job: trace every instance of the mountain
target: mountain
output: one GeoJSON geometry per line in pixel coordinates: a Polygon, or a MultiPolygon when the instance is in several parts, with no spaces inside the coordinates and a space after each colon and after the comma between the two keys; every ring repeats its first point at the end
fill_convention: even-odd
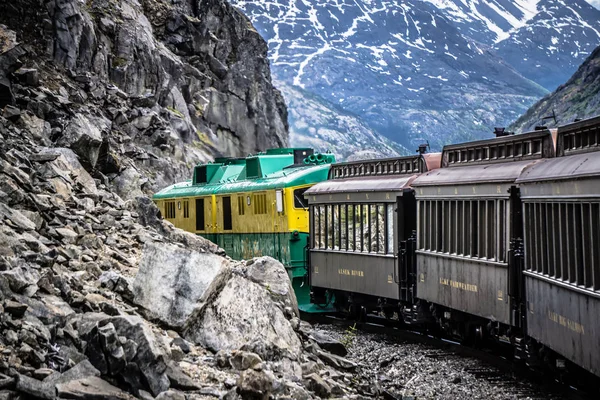
{"type": "Polygon", "coordinates": [[[295,146],[304,147],[310,147],[322,152],[331,150],[340,160],[351,160],[381,157],[391,157],[411,154],[408,149],[380,135],[367,126],[361,118],[342,109],[339,105],[330,103],[322,98],[304,90],[282,82],[273,81],[277,88],[281,91],[287,102],[289,111],[288,118],[290,133],[295,146]]]}
{"type": "MultiPolygon", "coordinates": [[[[562,74],[571,74],[598,41],[600,25],[599,11],[581,0],[454,1],[450,0],[290,1],[276,0],[269,2],[234,0],[233,4],[241,8],[268,42],[273,75],[277,80],[301,89],[356,116],[371,130],[410,148],[427,139],[434,149],[440,149],[443,144],[489,136],[494,127],[507,125],[564,78],[562,74]],[[556,41],[569,43],[562,52],[553,48],[556,41]],[[523,50],[513,50],[515,45],[523,50]]],[[[295,143],[297,135],[291,132],[291,142],[295,143]]]]}
{"type": "Polygon", "coordinates": [[[494,46],[498,54],[524,76],[540,84],[549,90],[553,90],[566,81],[600,42],[600,11],[582,0],[567,0],[563,1],[547,0],[541,0],[537,5],[537,12],[525,25],[511,31],[509,37],[494,46]]]}
{"type": "Polygon", "coordinates": [[[593,51],[593,52],[578,69],[574,75],[563,85],[559,86],[556,91],[546,96],[534,105],[522,116],[510,126],[509,130],[524,132],[533,130],[536,125],[544,125],[551,127],[571,122],[577,118],[582,119],[600,115],[600,46],[593,51]],[[543,119],[554,114],[557,119],[551,118],[543,119]]]}

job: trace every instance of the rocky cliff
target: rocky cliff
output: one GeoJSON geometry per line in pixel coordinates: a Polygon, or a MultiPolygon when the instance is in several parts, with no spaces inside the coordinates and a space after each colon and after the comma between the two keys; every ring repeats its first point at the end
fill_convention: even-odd
{"type": "Polygon", "coordinates": [[[266,44],[245,16],[224,1],[98,0],[79,1],[75,0],[22,0],[0,3],[0,35],[3,53],[0,71],[0,107],[14,106],[22,111],[25,118],[40,126],[40,141],[48,145],[56,145],[73,149],[93,176],[104,179],[124,198],[155,190],[175,181],[188,178],[192,166],[199,161],[205,161],[215,154],[241,155],[287,144],[287,110],[279,92],[271,83],[266,44]]]}
{"type": "Polygon", "coordinates": [[[564,84],[560,86],[552,93],[546,96],[536,103],[523,115],[508,128],[518,132],[525,132],[533,130],[537,124],[552,127],[571,122],[576,118],[583,119],[599,115],[600,99],[600,47],[597,47],[578,69],[574,75],[564,84]]]}

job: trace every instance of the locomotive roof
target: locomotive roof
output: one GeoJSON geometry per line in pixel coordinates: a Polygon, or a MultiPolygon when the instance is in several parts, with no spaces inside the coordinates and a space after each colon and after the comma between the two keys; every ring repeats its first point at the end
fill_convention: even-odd
{"type": "Polygon", "coordinates": [[[191,180],[184,182],[172,185],[158,192],[154,196],[155,199],[162,199],[186,197],[208,196],[214,194],[222,194],[279,189],[292,186],[300,186],[306,184],[311,184],[326,179],[331,164],[323,164],[321,165],[309,165],[297,167],[287,168],[277,171],[262,178],[241,180],[229,182],[220,182],[212,184],[198,185],[193,185],[191,180]]]}

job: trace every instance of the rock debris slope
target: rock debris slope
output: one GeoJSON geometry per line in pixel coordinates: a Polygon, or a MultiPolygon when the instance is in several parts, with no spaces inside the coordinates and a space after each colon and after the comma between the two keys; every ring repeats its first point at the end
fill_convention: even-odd
{"type": "Polygon", "coordinates": [[[311,336],[310,327],[299,321],[296,301],[285,268],[270,257],[238,263],[226,257],[217,245],[163,221],[156,206],[143,193],[187,175],[195,162],[235,147],[237,154],[286,143],[286,111],[279,94],[270,83],[265,45],[244,16],[223,2],[210,0],[197,3],[149,1],[59,1],[1,2],[0,7],[0,135],[0,399],[54,398],[97,399],[201,399],[361,397],[354,363],[324,351],[318,344],[334,339],[311,336]]]}

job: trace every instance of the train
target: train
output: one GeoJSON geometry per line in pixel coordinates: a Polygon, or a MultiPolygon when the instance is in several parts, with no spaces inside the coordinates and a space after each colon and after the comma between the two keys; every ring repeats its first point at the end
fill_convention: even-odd
{"type": "Polygon", "coordinates": [[[195,167],[193,179],[167,188],[153,196],[164,218],[186,230],[205,236],[225,249],[232,258],[243,259],[267,254],[280,260],[289,272],[302,311],[309,312],[341,312],[360,320],[372,312],[465,341],[493,341],[511,346],[516,358],[525,360],[531,365],[544,365],[558,371],[584,371],[593,377],[600,377],[600,228],[600,116],[549,129],[543,128],[517,135],[496,128],[496,138],[445,146],[441,153],[428,153],[422,145],[414,156],[336,163],[332,154],[315,154],[313,149],[274,149],[242,159],[223,158],[195,167]]]}
{"type": "Polygon", "coordinates": [[[585,371],[592,377],[600,377],[600,116],[550,129],[540,127],[532,132],[515,135],[498,128],[494,139],[445,146],[440,154],[420,154],[411,157],[333,164],[328,179],[306,190],[310,215],[309,281],[313,303],[334,308],[359,319],[375,311],[409,325],[433,327],[449,337],[476,343],[486,341],[511,345],[516,357],[532,365],[549,367],[562,374],[585,371]]]}
{"type": "Polygon", "coordinates": [[[284,263],[301,307],[311,308],[309,296],[310,290],[307,281],[306,245],[308,238],[308,204],[303,195],[306,190],[316,183],[327,179],[330,167],[335,161],[335,155],[316,153],[310,148],[278,148],[245,157],[218,157],[212,162],[195,166],[192,179],[169,186],[152,196],[164,219],[185,230],[202,236],[221,246],[229,256],[239,260],[262,256],[270,256],[284,263]]]}

